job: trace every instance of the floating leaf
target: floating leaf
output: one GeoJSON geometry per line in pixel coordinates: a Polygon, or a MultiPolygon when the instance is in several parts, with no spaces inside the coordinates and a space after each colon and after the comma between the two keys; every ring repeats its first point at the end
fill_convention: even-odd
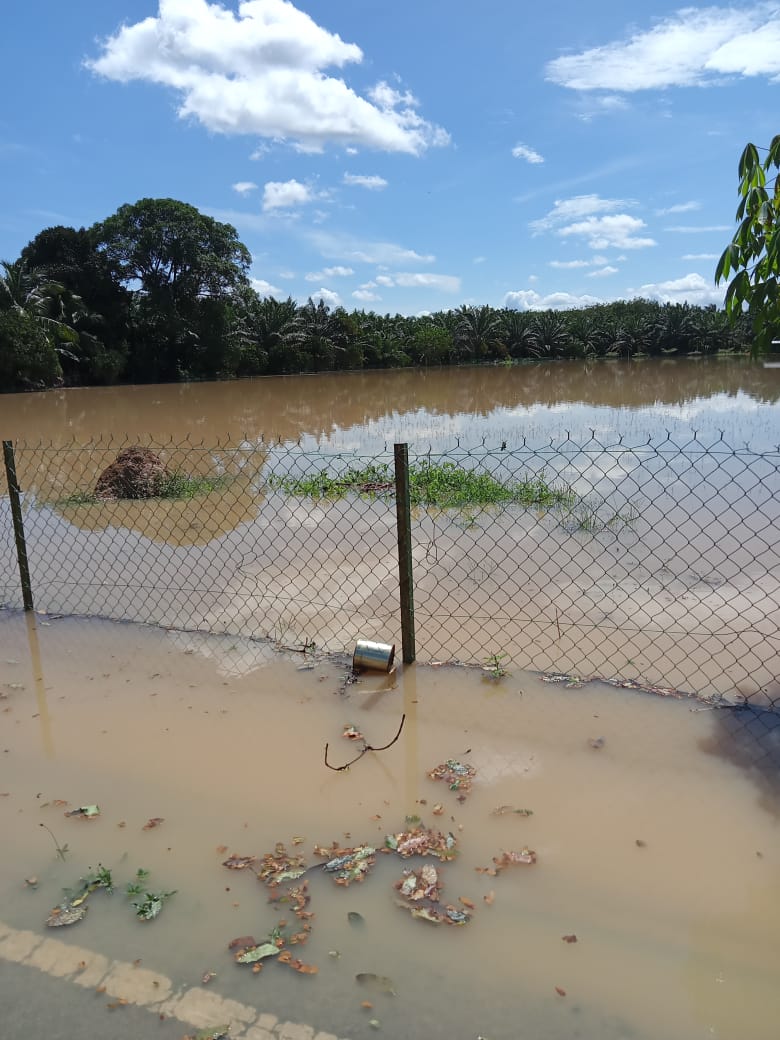
{"type": "Polygon", "coordinates": [[[568,935],[561,936],[563,941],[569,944],[576,943],[578,940],[576,934],[572,934],[568,935]]]}
{"type": "Polygon", "coordinates": [[[365,919],[361,914],[355,911],[349,911],[347,915],[349,924],[357,928],[361,928],[365,926],[365,919]]]}
{"type": "Polygon", "coordinates": [[[442,780],[447,783],[450,789],[459,791],[464,796],[468,794],[471,789],[472,780],[476,775],[476,770],[473,766],[449,759],[428,772],[428,778],[442,780]]]}
{"type": "Polygon", "coordinates": [[[597,750],[602,748],[605,743],[605,737],[599,737],[597,738],[590,738],[589,743],[590,747],[597,750]]]}
{"type": "Polygon", "coordinates": [[[252,856],[239,856],[234,854],[221,864],[229,869],[239,870],[243,869],[255,862],[256,857],[252,856]]]}
{"type": "Polygon", "coordinates": [[[647,844],[644,840],[640,839],[636,839],[635,843],[637,847],[642,848],[646,848],[647,844]]]}
{"type": "Polygon", "coordinates": [[[191,1036],[186,1037],[185,1040],[228,1040],[229,1034],[229,1024],[221,1026],[206,1028],[191,1036]]]}
{"type": "Polygon", "coordinates": [[[364,735],[352,725],[345,725],[342,736],[350,740],[365,740],[364,735]]]}
{"type": "Polygon", "coordinates": [[[249,964],[257,962],[271,956],[278,956],[280,952],[279,947],[274,943],[269,942],[249,948],[235,955],[236,963],[249,964]]]}
{"type": "Polygon", "coordinates": [[[74,817],[93,818],[101,814],[98,805],[87,805],[64,813],[65,816],[70,817],[74,817]]]}
{"type": "Polygon", "coordinates": [[[258,945],[254,937],[250,935],[238,937],[230,941],[228,945],[228,949],[231,950],[239,948],[244,949],[258,945]]]}
{"type": "Polygon", "coordinates": [[[372,973],[358,973],[355,977],[358,984],[368,989],[393,996],[397,995],[393,982],[390,978],[372,973]]]}
{"type": "Polygon", "coordinates": [[[495,893],[492,889],[488,894],[484,895],[483,898],[484,902],[488,905],[492,905],[495,899],[495,893]]]}
{"type": "Polygon", "coordinates": [[[217,977],[217,973],[213,971],[204,972],[201,978],[201,984],[205,985],[209,984],[213,979],[217,977]]]}
{"type": "Polygon", "coordinates": [[[438,816],[444,814],[444,806],[440,803],[438,803],[433,806],[432,811],[433,814],[438,816]]]}
{"type": "Polygon", "coordinates": [[[373,1009],[373,1003],[369,1001],[365,1001],[361,1002],[360,1007],[364,1009],[369,1010],[373,1009]]]}
{"type": "Polygon", "coordinates": [[[555,991],[559,996],[564,997],[566,996],[566,991],[562,988],[558,986],[555,986],[555,991]]]}
{"type": "Polygon", "coordinates": [[[164,818],[150,818],[147,822],[142,829],[145,830],[149,830],[153,829],[157,827],[164,822],[164,818]]]}
{"type": "Polygon", "coordinates": [[[53,909],[46,921],[47,927],[60,927],[72,925],[82,920],[86,915],[88,908],[86,901],[82,901],[76,905],[66,902],[53,909]]]}
{"type": "Polygon", "coordinates": [[[464,897],[459,897],[459,902],[464,906],[471,910],[475,910],[475,904],[470,900],[464,897]]]}
{"type": "Polygon", "coordinates": [[[156,918],[160,913],[166,900],[176,893],[176,890],[168,892],[153,893],[147,892],[144,899],[130,904],[136,909],[136,916],[144,920],[151,920],[156,918]]]}
{"type": "Polygon", "coordinates": [[[533,815],[533,811],[525,808],[518,808],[508,805],[502,805],[492,810],[490,815],[499,816],[511,814],[528,817],[533,815]]]}

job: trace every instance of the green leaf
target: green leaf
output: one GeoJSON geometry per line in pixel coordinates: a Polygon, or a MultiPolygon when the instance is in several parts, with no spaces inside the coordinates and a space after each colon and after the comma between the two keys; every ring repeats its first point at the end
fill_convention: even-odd
{"type": "Polygon", "coordinates": [[[278,955],[280,951],[279,947],[272,943],[265,943],[244,951],[238,955],[235,959],[237,963],[247,964],[257,962],[265,958],[278,955]]]}

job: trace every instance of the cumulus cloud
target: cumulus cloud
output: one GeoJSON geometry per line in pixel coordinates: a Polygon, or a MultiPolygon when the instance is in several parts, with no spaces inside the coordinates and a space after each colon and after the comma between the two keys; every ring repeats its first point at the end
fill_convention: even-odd
{"type": "Polygon", "coordinates": [[[638,237],[637,233],[646,226],[644,220],[625,214],[616,214],[597,217],[591,217],[556,229],[555,233],[562,237],[579,236],[586,237],[589,248],[600,250],[609,248],[628,249],[640,249],[656,245],[655,239],[647,237],[638,237]]]}
{"type": "Polygon", "coordinates": [[[314,197],[310,187],[295,180],[295,178],[285,182],[267,182],[264,187],[263,202],[263,211],[267,212],[282,209],[293,208],[311,201],[314,197]]]}
{"type": "Polygon", "coordinates": [[[375,280],[377,285],[385,287],[392,287],[394,284],[393,280],[390,276],[384,275],[377,275],[375,280]]]}
{"type": "Polygon", "coordinates": [[[325,29],[287,0],[242,0],[237,13],[209,0],[159,0],[159,14],[121,27],[103,42],[100,55],[86,64],[94,73],[118,82],[145,81],[173,89],[180,97],[179,116],[194,119],[211,131],[229,134],[251,134],[266,138],[290,141],[306,151],[316,151],[331,143],[415,154],[449,142],[449,134],[421,117],[415,97],[380,82],[363,98],[340,75],[330,75],[324,70],[358,64],[364,59],[360,48],[325,29]]]}
{"type": "Polygon", "coordinates": [[[232,189],[240,195],[246,195],[258,188],[256,183],[249,181],[241,181],[233,184],[232,189]]]}
{"type": "Polygon", "coordinates": [[[348,173],[344,173],[343,182],[348,185],[360,186],[369,190],[377,191],[382,190],[388,186],[388,181],[384,178],[378,175],[357,175],[348,173]]]}
{"type": "Polygon", "coordinates": [[[523,311],[571,309],[586,307],[604,302],[599,298],[585,294],[577,296],[566,292],[557,292],[542,296],[533,289],[508,292],[505,296],[503,304],[505,308],[523,311]]]}
{"type": "Polygon", "coordinates": [[[554,261],[549,261],[548,266],[558,269],[576,269],[585,268],[591,266],[591,262],[586,260],[578,260],[564,261],[552,260],[554,261]]]}
{"type": "Polygon", "coordinates": [[[250,282],[255,291],[262,297],[268,297],[273,296],[278,298],[281,294],[281,290],[264,279],[251,278],[250,282]]]}
{"type": "Polygon", "coordinates": [[[425,255],[390,242],[372,242],[361,240],[347,234],[326,231],[312,228],[307,234],[308,239],[314,248],[325,258],[342,260],[352,263],[363,263],[392,266],[414,263],[432,263],[435,259],[435,255],[425,255]]]}
{"type": "Polygon", "coordinates": [[[523,159],[530,164],[540,164],[544,162],[544,158],[534,149],[522,143],[518,143],[512,150],[512,157],[523,159]]]}
{"type": "Polygon", "coordinates": [[[587,277],[592,278],[596,278],[607,277],[618,272],[619,269],[613,266],[608,265],[592,271],[587,274],[587,277]]]}
{"type": "Polygon", "coordinates": [[[680,258],[686,261],[711,260],[718,260],[721,254],[715,253],[688,253],[690,254],[685,254],[680,258]]]}
{"type": "Polygon", "coordinates": [[[307,273],[304,277],[306,281],[320,282],[326,279],[336,277],[346,277],[354,274],[353,268],[342,266],[334,266],[332,267],[327,267],[320,271],[307,273]]]}
{"type": "Polygon", "coordinates": [[[311,294],[310,297],[315,304],[321,301],[328,307],[333,308],[341,306],[341,299],[338,292],[322,287],[311,294]]]}
{"type": "Polygon", "coordinates": [[[530,227],[537,233],[554,229],[573,220],[603,213],[610,213],[620,209],[629,208],[636,204],[631,200],[611,199],[604,199],[596,194],[588,194],[575,196],[567,199],[555,200],[553,209],[545,216],[530,223],[530,227]]]}
{"type": "Polygon", "coordinates": [[[361,288],[352,292],[352,297],[363,302],[374,302],[379,301],[383,298],[374,292],[368,289],[361,288]]]}
{"type": "Polygon", "coordinates": [[[777,2],[750,3],[742,7],[686,7],[659,21],[649,29],[595,48],[557,58],[546,65],[546,78],[555,83],[579,91],[602,90],[624,92],[673,87],[705,85],[722,82],[725,76],[764,76],[773,81],[780,81],[780,21],[777,2]]]}
{"type": "Polygon", "coordinates": [[[394,281],[397,286],[432,288],[452,293],[461,291],[461,279],[456,276],[428,273],[402,273],[394,274],[394,281]]]}
{"type": "Polygon", "coordinates": [[[697,273],[691,273],[680,278],[663,282],[645,284],[636,289],[628,289],[629,294],[664,303],[680,303],[685,302],[702,306],[711,304],[722,305],[725,293],[724,289],[715,287],[712,281],[707,281],[697,273]]]}

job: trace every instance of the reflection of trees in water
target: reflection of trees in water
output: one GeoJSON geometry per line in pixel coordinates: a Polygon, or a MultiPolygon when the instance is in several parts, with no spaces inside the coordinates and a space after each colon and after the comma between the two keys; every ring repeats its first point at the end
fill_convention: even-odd
{"type": "Polygon", "coordinates": [[[209,492],[182,499],[109,500],[71,504],[62,501],[78,493],[91,494],[102,470],[116,458],[120,448],[105,446],[86,448],[74,446],[56,449],[20,449],[17,453],[17,471],[22,488],[33,497],[26,504],[52,508],[72,525],[83,531],[101,531],[110,528],[123,528],[135,531],[153,541],[180,546],[204,545],[255,517],[264,497],[261,475],[268,452],[254,448],[246,449],[225,447],[207,450],[184,444],[179,446],[155,446],[169,470],[193,477],[225,477],[224,484],[209,492]]]}
{"type": "Polygon", "coordinates": [[[549,362],[510,367],[501,366],[379,371],[272,377],[237,382],[74,389],[5,397],[2,435],[32,442],[40,438],[60,443],[64,432],[82,442],[114,430],[118,440],[141,437],[183,439],[186,435],[210,443],[243,438],[297,440],[302,437],[327,438],[338,428],[350,428],[423,410],[432,416],[447,417],[468,413],[484,417],[501,408],[572,405],[636,409],[654,405],[678,406],[717,395],[747,394],[759,403],[772,404],[780,400],[780,388],[760,364],[746,359],[650,360],[638,362],[549,362]]]}

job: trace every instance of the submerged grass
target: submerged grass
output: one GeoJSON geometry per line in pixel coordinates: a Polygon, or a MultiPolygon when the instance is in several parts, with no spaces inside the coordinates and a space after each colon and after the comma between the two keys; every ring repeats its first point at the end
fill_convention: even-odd
{"type": "MultiPolygon", "coordinates": [[[[192,477],[179,472],[168,473],[162,478],[158,494],[149,498],[156,499],[179,500],[188,500],[206,495],[214,491],[222,489],[230,483],[230,477],[223,476],[192,477]]],[[[77,491],[72,494],[57,500],[56,506],[67,506],[90,505],[100,502],[113,500],[100,499],[91,491],[77,491]]]]}
{"type": "MultiPolygon", "coordinates": [[[[413,506],[460,507],[516,504],[527,507],[535,506],[543,508],[570,507],[576,502],[576,496],[569,488],[553,485],[546,480],[543,473],[520,481],[500,481],[490,474],[460,467],[451,462],[437,463],[424,461],[410,465],[410,498],[413,506]]],[[[388,464],[371,464],[363,468],[350,468],[338,476],[332,476],[323,471],[304,477],[270,477],[269,486],[297,496],[317,498],[342,498],[350,493],[377,496],[393,492],[395,486],[393,474],[388,464]]]]}

